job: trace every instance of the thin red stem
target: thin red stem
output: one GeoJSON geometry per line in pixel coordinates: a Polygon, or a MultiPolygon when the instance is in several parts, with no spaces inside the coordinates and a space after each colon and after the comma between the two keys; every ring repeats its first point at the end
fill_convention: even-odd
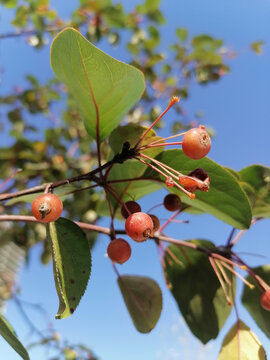
{"type": "Polygon", "coordinates": [[[165,143],[157,144],[151,145],[153,144],[146,145],[140,148],[139,150],[141,151],[145,150],[149,148],[158,147],[164,146],[177,145],[182,145],[182,142],[174,142],[170,143],[165,143]]]}
{"type": "Polygon", "coordinates": [[[175,103],[179,101],[179,98],[175,97],[173,97],[170,102],[166,109],[162,112],[160,116],[154,121],[152,125],[150,125],[148,129],[144,132],[136,144],[134,148],[137,149],[139,144],[141,143],[144,138],[148,133],[157,123],[168,111],[175,103]]]}
{"type": "Polygon", "coordinates": [[[168,137],[159,139],[154,141],[149,144],[150,145],[152,145],[158,143],[162,141],[164,141],[174,138],[179,137],[185,134],[186,132],[179,134],[170,136],[168,137]]]}
{"type": "Polygon", "coordinates": [[[160,228],[158,231],[160,233],[162,233],[165,228],[169,225],[171,221],[175,219],[175,217],[176,217],[180,214],[182,210],[181,209],[177,211],[167,220],[166,221],[160,228]]]}

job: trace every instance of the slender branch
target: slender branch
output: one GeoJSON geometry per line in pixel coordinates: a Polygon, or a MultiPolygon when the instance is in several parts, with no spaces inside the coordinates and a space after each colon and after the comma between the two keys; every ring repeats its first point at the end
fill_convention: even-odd
{"type": "Polygon", "coordinates": [[[51,189],[75,182],[80,181],[86,180],[90,181],[94,181],[98,184],[102,185],[103,181],[95,175],[97,174],[104,169],[105,169],[116,163],[122,163],[129,159],[133,158],[136,154],[135,149],[131,148],[129,143],[124,143],[123,145],[122,152],[117,154],[109,161],[97,168],[85,174],[83,174],[73,177],[55,182],[52,183],[47,183],[27,189],[12,193],[5,193],[0,195],[0,201],[8,200],[13,198],[18,197],[29,194],[38,193],[44,191],[49,184],[51,189]]]}

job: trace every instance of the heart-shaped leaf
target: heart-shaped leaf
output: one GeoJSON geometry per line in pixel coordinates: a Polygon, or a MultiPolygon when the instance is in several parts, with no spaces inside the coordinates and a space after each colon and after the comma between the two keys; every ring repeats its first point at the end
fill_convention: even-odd
{"type": "Polygon", "coordinates": [[[0,315],[0,334],[9,344],[21,357],[22,359],[26,360],[30,360],[29,356],[27,351],[17,337],[15,332],[10,324],[4,316],[0,315]]]}
{"type": "MultiPolygon", "coordinates": [[[[171,243],[166,250],[164,257],[165,265],[164,271],[166,280],[169,287],[187,324],[194,335],[206,344],[209,340],[216,338],[225,322],[232,308],[227,303],[224,293],[216,275],[207,257],[204,253],[191,249],[178,246],[171,243]]],[[[192,243],[210,249],[215,247],[213,243],[205,240],[192,240],[192,243]]]]}
{"type": "Polygon", "coordinates": [[[142,333],[149,333],[155,326],[160,316],[162,308],[162,294],[159,286],[153,279],[145,277],[139,276],[135,276],[126,275],[118,277],[118,283],[126,305],[133,322],[137,330],[142,333]]]}
{"type": "MultiPolygon", "coordinates": [[[[256,287],[252,289],[245,285],[242,297],[242,302],[245,307],[253,318],[257,324],[266,335],[270,338],[270,312],[263,309],[260,303],[261,291],[256,287]]],[[[255,273],[263,279],[266,283],[270,284],[270,265],[263,266],[252,269],[255,273]]],[[[255,281],[249,276],[247,276],[247,280],[252,283],[255,281]]]]}
{"type": "Polygon", "coordinates": [[[64,82],[77,101],[83,114],[85,126],[88,132],[92,137],[103,141],[121,121],[123,117],[130,109],[141,97],[145,87],[143,74],[137,69],[132,66],[116,60],[97,48],[87,40],[77,31],[71,28],[67,28],[58,34],[52,43],[51,52],[51,65],[54,72],[59,79],[64,82]]]}
{"type": "Polygon", "coordinates": [[[221,350],[219,355],[218,360],[266,360],[266,354],[264,349],[257,337],[240,319],[230,330],[224,339],[221,350]]]}
{"type": "Polygon", "coordinates": [[[245,168],[238,172],[240,180],[240,183],[243,183],[245,191],[249,197],[252,205],[252,212],[254,217],[270,217],[270,168],[259,165],[253,165],[245,168]]]}
{"type": "Polygon", "coordinates": [[[48,232],[48,237],[51,245],[52,253],[55,284],[59,300],[59,308],[55,318],[62,319],[71,315],[75,310],[79,303],[81,298],[85,291],[90,276],[91,266],[91,256],[89,244],[86,236],[79,226],[67,219],[63,218],[59,218],[56,222],[49,223],[47,228],[48,232]]]}
{"type": "MultiPolygon", "coordinates": [[[[245,193],[235,177],[228,171],[224,168],[208,158],[204,158],[199,160],[193,160],[186,157],[182,150],[167,150],[160,154],[157,159],[165,164],[186,175],[197,168],[203,168],[210,178],[210,188],[209,192],[196,192],[196,199],[190,199],[175,187],[167,189],[178,194],[183,197],[183,201],[187,204],[198,209],[209,213],[227,223],[237,228],[247,228],[250,226],[251,218],[251,209],[249,201],[245,193]]],[[[153,175],[153,171],[148,171],[144,174],[147,176],[160,177],[157,173],[153,175]]]]}

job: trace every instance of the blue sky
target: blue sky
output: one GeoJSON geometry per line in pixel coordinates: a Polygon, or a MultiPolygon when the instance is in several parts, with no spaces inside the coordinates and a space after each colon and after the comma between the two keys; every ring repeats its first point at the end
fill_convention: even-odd
{"type": "MultiPolygon", "coordinates": [[[[216,135],[209,157],[222,165],[238,170],[246,166],[256,163],[269,166],[270,103],[269,99],[270,89],[270,27],[269,22],[270,2],[266,0],[257,1],[253,0],[222,0],[218,2],[213,0],[192,0],[184,2],[177,0],[163,0],[161,6],[165,16],[169,21],[162,28],[163,39],[161,49],[167,52],[170,44],[167,39],[174,39],[174,29],[179,26],[188,28],[191,36],[205,33],[222,39],[239,54],[237,58],[230,61],[231,72],[217,83],[204,87],[197,85],[192,86],[190,99],[184,102],[184,108],[191,114],[200,109],[205,113],[204,123],[214,128],[216,135]],[[263,39],[266,43],[262,56],[256,56],[249,48],[250,43],[263,39]]],[[[91,347],[102,360],[149,360],[216,359],[223,337],[235,320],[232,312],[217,340],[203,346],[193,336],[183,322],[174,300],[164,284],[163,276],[155,245],[149,241],[143,244],[134,244],[132,258],[120,268],[122,274],[134,274],[152,277],[160,284],[163,294],[163,309],[161,317],[155,329],[148,335],[139,334],[133,327],[117,286],[116,277],[105,255],[108,238],[101,236],[93,253],[93,269],[87,291],[74,315],[68,319],[55,322],[54,317],[58,307],[51,266],[41,267],[38,260],[42,248],[38,246],[31,251],[31,263],[22,269],[20,277],[23,298],[34,303],[42,303],[48,312],[52,323],[61,334],[74,342],[82,342],[91,347]]],[[[49,65],[49,45],[38,52],[25,44],[24,39],[0,40],[0,67],[5,68],[0,87],[0,93],[4,94],[16,85],[24,84],[24,75],[30,73],[38,74],[42,82],[53,75],[49,65]]],[[[168,230],[171,236],[176,236],[182,239],[199,238],[209,239],[219,245],[225,242],[231,227],[208,215],[193,217],[187,214],[182,218],[190,220],[190,224],[171,225],[168,230]]],[[[269,262],[269,220],[263,220],[250,229],[239,243],[236,250],[266,255],[265,259],[252,256],[244,256],[251,266],[269,262]]],[[[29,331],[11,301],[6,315],[15,328],[22,341],[27,343],[29,331]]],[[[245,310],[241,308],[240,317],[258,336],[270,356],[269,340],[261,333],[245,310]]],[[[10,12],[0,7],[0,33],[8,31],[10,12]]],[[[19,358],[4,341],[0,340],[1,357],[14,360],[19,358]]],[[[66,14],[77,5],[77,1],[53,1],[59,10],[66,14]]],[[[112,50],[104,40],[101,48],[120,60],[125,61],[126,54],[120,49],[112,50]]],[[[146,211],[158,200],[155,193],[140,202],[146,211]]],[[[46,360],[46,355],[33,350],[32,359],[46,360]]],[[[166,116],[167,127],[164,132],[168,132],[174,118],[169,112],[166,116]]],[[[140,1],[126,1],[124,3],[127,9],[140,1]]],[[[239,294],[243,285],[239,284],[239,294]]],[[[160,194],[161,200],[165,192],[160,194]]],[[[36,315],[31,313],[34,320],[36,315]]],[[[165,108],[165,101],[161,105],[165,108]]]]}

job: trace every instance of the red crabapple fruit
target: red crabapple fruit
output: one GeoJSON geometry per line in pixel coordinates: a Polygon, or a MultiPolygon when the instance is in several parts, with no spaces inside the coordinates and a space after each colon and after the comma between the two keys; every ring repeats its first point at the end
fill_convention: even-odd
{"type": "Polygon", "coordinates": [[[63,206],[62,202],[60,198],[54,194],[50,193],[40,195],[32,201],[32,213],[35,218],[40,221],[45,223],[54,222],[60,217],[63,210],[63,206]]]}
{"type": "Polygon", "coordinates": [[[128,260],[130,258],[131,254],[131,248],[128,242],[121,238],[117,238],[119,239],[115,239],[110,242],[107,248],[107,252],[108,256],[112,261],[117,263],[122,264],[128,260]]]}
{"type": "Polygon", "coordinates": [[[123,218],[127,219],[129,215],[130,215],[125,207],[126,206],[130,212],[131,214],[136,212],[140,212],[141,211],[141,207],[140,206],[137,202],[133,201],[127,201],[126,203],[125,201],[125,206],[122,206],[121,211],[121,215],[122,213],[123,218]]]}
{"type": "Polygon", "coordinates": [[[268,290],[263,293],[262,294],[260,300],[261,305],[265,310],[270,311],[270,289],[268,290]]]}
{"type": "Polygon", "coordinates": [[[201,127],[191,129],[184,134],[182,142],[182,149],[185,155],[190,158],[193,159],[200,159],[206,156],[210,150],[211,146],[211,139],[204,126],[199,126],[201,127]]]}
{"type": "Polygon", "coordinates": [[[163,204],[165,208],[169,211],[173,211],[172,212],[180,209],[181,207],[181,200],[179,196],[175,194],[169,194],[167,195],[166,195],[163,201],[163,204]]]}
{"type": "Polygon", "coordinates": [[[131,237],[134,241],[140,242],[144,241],[149,237],[150,237],[153,231],[153,222],[150,216],[145,213],[141,212],[137,212],[132,214],[127,218],[127,219],[125,223],[125,228],[127,235],[131,237]]]}

